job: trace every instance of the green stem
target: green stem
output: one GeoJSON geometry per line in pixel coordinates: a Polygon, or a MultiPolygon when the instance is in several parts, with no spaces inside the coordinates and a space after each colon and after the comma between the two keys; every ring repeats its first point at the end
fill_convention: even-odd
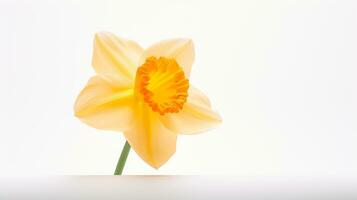
{"type": "Polygon", "coordinates": [[[128,142],[129,141],[126,141],[119,159],[115,170],[114,175],[122,175],[122,172],[126,162],[130,149],[131,148],[128,142]]]}

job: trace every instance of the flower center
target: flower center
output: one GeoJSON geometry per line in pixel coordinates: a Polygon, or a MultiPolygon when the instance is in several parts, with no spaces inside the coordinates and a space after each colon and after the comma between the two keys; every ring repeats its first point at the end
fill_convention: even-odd
{"type": "Polygon", "coordinates": [[[166,113],[174,113],[179,112],[182,108],[185,102],[188,95],[187,93],[189,86],[189,82],[186,78],[184,72],[175,60],[173,59],[162,57],[158,58],[154,57],[150,57],[146,59],[144,64],[140,66],[137,70],[136,79],[136,91],[152,109],[154,111],[160,113],[162,116],[166,113]]]}

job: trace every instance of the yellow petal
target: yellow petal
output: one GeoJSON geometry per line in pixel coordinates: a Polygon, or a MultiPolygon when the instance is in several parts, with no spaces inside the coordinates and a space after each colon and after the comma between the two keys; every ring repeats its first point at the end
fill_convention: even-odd
{"type": "Polygon", "coordinates": [[[178,64],[182,67],[184,72],[185,72],[186,78],[190,76],[191,67],[194,61],[195,54],[194,53],[194,47],[193,43],[191,39],[171,39],[169,40],[165,40],[155,44],[148,48],[144,53],[140,60],[140,64],[144,63],[146,59],[147,58],[152,56],[159,57],[174,58],[178,64]]]}
{"type": "Polygon", "coordinates": [[[143,102],[138,101],[135,107],[135,120],[131,130],[125,131],[124,134],[127,140],[131,146],[140,157],[147,163],[153,167],[157,169],[162,165],[175,153],[176,147],[176,141],[177,135],[162,125],[158,117],[158,113],[152,112],[150,108],[143,102]]]}
{"type": "Polygon", "coordinates": [[[132,41],[123,39],[118,37],[111,33],[105,32],[100,32],[95,35],[92,65],[97,73],[105,76],[117,81],[122,82],[128,82],[133,81],[135,76],[136,70],[138,66],[140,58],[144,50],[136,43],[132,41]]]}
{"type": "Polygon", "coordinates": [[[205,131],[214,127],[221,123],[221,119],[218,113],[214,112],[211,108],[209,100],[204,94],[197,89],[190,85],[189,93],[189,97],[188,95],[187,101],[184,105],[182,110],[178,113],[166,114],[160,118],[163,124],[168,128],[174,132],[181,134],[190,134],[199,133],[205,131]]]}
{"type": "Polygon", "coordinates": [[[105,130],[122,131],[127,130],[132,120],[132,112],[133,90],[130,86],[117,86],[112,84],[107,80],[98,76],[96,76],[91,78],[85,88],[81,92],[77,98],[74,108],[76,116],[82,121],[92,127],[99,129],[105,130]]]}

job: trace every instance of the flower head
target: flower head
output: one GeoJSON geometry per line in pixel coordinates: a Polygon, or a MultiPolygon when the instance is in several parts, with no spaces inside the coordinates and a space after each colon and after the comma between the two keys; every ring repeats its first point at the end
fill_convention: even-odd
{"type": "Polygon", "coordinates": [[[208,98],[201,92],[189,83],[190,72],[194,59],[194,51],[193,42],[188,39],[174,39],[162,41],[144,50],[135,42],[120,38],[111,33],[104,32],[95,34],[92,65],[97,75],[91,78],[79,95],[74,106],[75,114],[81,121],[97,129],[108,130],[123,132],[126,139],[139,156],[152,167],[158,168],[168,160],[175,152],[177,135],[198,133],[213,127],[221,122],[220,116],[212,110],[208,98]]]}

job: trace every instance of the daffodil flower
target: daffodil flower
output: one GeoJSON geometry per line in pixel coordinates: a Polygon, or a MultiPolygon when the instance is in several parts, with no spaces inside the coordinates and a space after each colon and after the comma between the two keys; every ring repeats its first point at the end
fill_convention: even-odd
{"type": "Polygon", "coordinates": [[[209,99],[201,92],[189,83],[190,73],[194,58],[194,47],[191,39],[175,39],[165,40],[153,45],[145,50],[133,41],[120,38],[111,33],[102,32],[95,35],[92,63],[96,75],[90,79],[85,87],[79,94],[74,106],[75,114],[81,121],[92,127],[99,129],[123,132],[127,142],[124,148],[126,155],[124,161],[131,146],[140,157],[151,166],[157,169],[161,166],[175,153],[177,134],[191,134],[204,131],[215,126],[221,122],[220,116],[212,110],[209,99]]]}

